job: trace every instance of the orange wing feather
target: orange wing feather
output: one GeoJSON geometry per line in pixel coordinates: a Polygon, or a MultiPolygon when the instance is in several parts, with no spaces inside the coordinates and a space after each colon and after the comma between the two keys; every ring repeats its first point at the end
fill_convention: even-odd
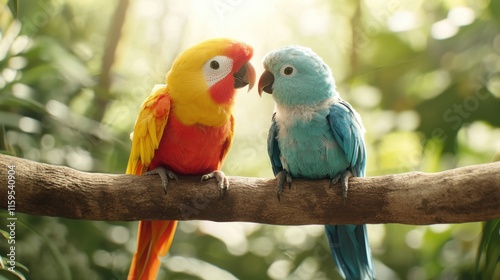
{"type": "MultiPolygon", "coordinates": [[[[131,174],[140,175],[147,171],[161,140],[166,125],[170,114],[171,102],[166,86],[153,89],[153,93],[143,102],[142,107],[136,122],[132,139],[132,147],[126,173],[131,174]]],[[[139,221],[137,249],[133,259],[128,278],[129,280],[156,279],[156,275],[160,264],[159,256],[164,256],[167,252],[172,242],[177,224],[177,221],[139,221]]]]}
{"type": "Polygon", "coordinates": [[[154,156],[155,151],[158,147],[170,114],[171,102],[166,86],[153,89],[152,93],[143,103],[135,125],[132,140],[132,146],[127,168],[126,173],[131,174],[140,175],[147,171],[154,156]]]}

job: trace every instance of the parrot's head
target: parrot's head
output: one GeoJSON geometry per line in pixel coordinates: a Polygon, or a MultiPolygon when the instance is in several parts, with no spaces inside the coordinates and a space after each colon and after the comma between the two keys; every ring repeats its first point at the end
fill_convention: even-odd
{"type": "Polygon", "coordinates": [[[250,90],[253,86],[255,82],[255,70],[249,61],[253,54],[253,48],[246,44],[238,41],[222,38],[204,41],[186,50],[177,57],[173,63],[171,70],[167,74],[167,83],[170,89],[170,94],[174,104],[189,104],[190,109],[195,111],[206,110],[208,114],[215,113],[211,111],[230,111],[234,102],[234,97],[237,89],[248,85],[250,90]]]}
{"type": "Polygon", "coordinates": [[[265,70],[259,79],[258,88],[259,95],[263,91],[273,95],[274,100],[279,104],[290,106],[299,105],[312,105],[320,103],[329,98],[336,95],[335,86],[335,82],[330,69],[320,57],[309,48],[298,46],[287,46],[272,51],[266,55],[263,62],[265,70]]]}

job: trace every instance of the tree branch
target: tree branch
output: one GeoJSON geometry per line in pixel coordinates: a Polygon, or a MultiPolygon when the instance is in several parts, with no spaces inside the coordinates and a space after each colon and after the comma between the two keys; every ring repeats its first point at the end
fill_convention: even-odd
{"type": "Polygon", "coordinates": [[[178,182],[172,181],[165,196],[158,176],[113,175],[81,172],[67,167],[49,165],[0,154],[0,208],[7,209],[7,195],[10,185],[15,185],[15,211],[30,214],[89,220],[118,220],[125,221],[149,219],[208,220],[223,222],[230,221],[241,221],[283,225],[320,224],[400,223],[418,225],[438,223],[458,223],[488,220],[500,217],[500,162],[470,166],[431,174],[416,172],[393,175],[350,179],[346,206],[342,206],[340,185],[329,188],[329,180],[312,181],[294,180],[291,190],[285,188],[280,201],[276,200],[276,179],[229,177],[231,184],[226,197],[220,201],[217,187],[214,181],[199,183],[200,176],[181,176],[178,182]],[[7,177],[14,169],[15,183],[7,177]]]}

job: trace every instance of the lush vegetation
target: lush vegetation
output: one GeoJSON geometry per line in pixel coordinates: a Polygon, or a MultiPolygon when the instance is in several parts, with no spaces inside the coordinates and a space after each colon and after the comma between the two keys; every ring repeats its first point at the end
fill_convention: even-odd
{"type": "MultiPolygon", "coordinates": [[[[299,44],[311,47],[331,66],[341,95],[357,108],[365,122],[369,159],[367,171],[369,176],[418,170],[432,172],[473,164],[491,162],[500,158],[500,3],[492,0],[400,1],[273,1],[159,1],[69,1],[65,0],[13,1],[2,0],[0,5],[0,148],[2,152],[41,162],[69,166],[83,171],[124,173],[130,146],[129,137],[140,105],[155,83],[162,83],[173,58],[186,47],[210,37],[232,37],[246,41],[255,47],[254,66],[262,73],[261,60],[267,51],[286,44],[299,44]]],[[[181,222],[169,256],[164,259],[160,274],[174,279],[340,279],[328,252],[322,226],[287,227],[244,223],[192,222],[181,222]]],[[[135,246],[136,223],[83,221],[18,214],[16,234],[17,273],[10,273],[0,265],[0,279],[90,279],[125,279],[135,246]]],[[[500,251],[499,221],[470,224],[418,226],[391,224],[369,226],[370,240],[379,279],[500,279],[499,257],[500,251]]],[[[237,134],[224,168],[228,175],[272,177],[265,144],[273,103],[269,95],[260,98],[253,89],[249,94],[240,93],[237,102],[237,134]]],[[[4,266],[8,247],[2,238],[0,253],[4,266]]]]}

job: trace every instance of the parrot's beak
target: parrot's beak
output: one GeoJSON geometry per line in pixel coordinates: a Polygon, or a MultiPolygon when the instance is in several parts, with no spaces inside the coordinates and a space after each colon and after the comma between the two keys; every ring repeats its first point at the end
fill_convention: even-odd
{"type": "Polygon", "coordinates": [[[234,88],[238,89],[239,88],[246,87],[244,86],[249,85],[248,91],[250,91],[253,87],[255,83],[256,78],[256,74],[255,70],[253,66],[250,62],[246,62],[236,73],[233,74],[234,78],[234,88]]]}
{"type": "Polygon", "coordinates": [[[262,91],[272,94],[273,89],[272,89],[274,81],[274,75],[270,72],[266,70],[265,71],[261,76],[259,80],[258,87],[258,91],[260,96],[262,95],[262,91]]]}

